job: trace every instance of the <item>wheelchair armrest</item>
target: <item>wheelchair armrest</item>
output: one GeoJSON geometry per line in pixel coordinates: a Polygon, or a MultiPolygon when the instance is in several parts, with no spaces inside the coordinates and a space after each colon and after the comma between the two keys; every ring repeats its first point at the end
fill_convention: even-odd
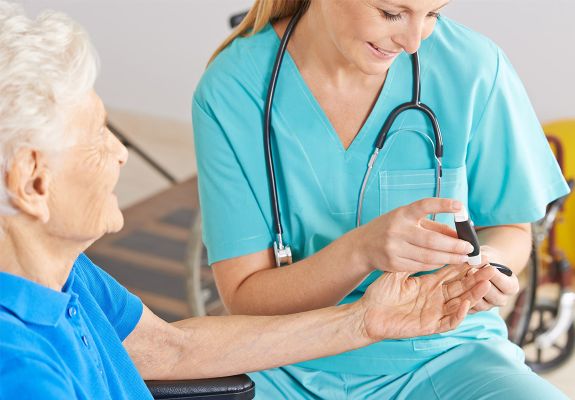
{"type": "Polygon", "coordinates": [[[190,399],[197,400],[250,400],[254,398],[255,394],[255,383],[246,375],[238,375],[227,377],[206,379],[167,381],[145,381],[154,399],[173,400],[177,399],[180,400],[190,399]]]}

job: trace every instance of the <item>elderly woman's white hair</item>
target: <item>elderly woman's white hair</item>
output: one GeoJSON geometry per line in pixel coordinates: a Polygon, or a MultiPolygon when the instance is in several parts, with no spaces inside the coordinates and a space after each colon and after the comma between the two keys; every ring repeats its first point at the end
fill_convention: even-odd
{"type": "MultiPolygon", "coordinates": [[[[17,149],[25,146],[54,154],[69,143],[64,134],[63,116],[67,107],[92,88],[98,72],[98,59],[86,33],[78,24],[63,14],[50,11],[42,13],[35,19],[26,18],[21,6],[0,0],[0,170],[3,178],[17,149]]],[[[4,179],[0,179],[0,214],[14,213],[4,179]]]]}

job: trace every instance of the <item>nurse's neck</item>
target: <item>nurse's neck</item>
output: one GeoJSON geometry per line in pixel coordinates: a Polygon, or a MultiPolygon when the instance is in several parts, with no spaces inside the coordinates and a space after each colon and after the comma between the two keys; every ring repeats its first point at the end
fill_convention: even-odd
{"type": "MultiPolygon", "coordinates": [[[[345,58],[332,41],[321,17],[315,7],[312,1],[310,7],[301,18],[296,27],[288,45],[288,51],[295,62],[302,75],[311,75],[315,77],[320,77],[323,84],[336,88],[343,88],[351,86],[358,87],[368,87],[379,86],[385,81],[386,75],[369,75],[358,69],[358,67],[345,58]]],[[[285,32],[291,16],[273,24],[276,34],[281,38],[285,32]]]]}

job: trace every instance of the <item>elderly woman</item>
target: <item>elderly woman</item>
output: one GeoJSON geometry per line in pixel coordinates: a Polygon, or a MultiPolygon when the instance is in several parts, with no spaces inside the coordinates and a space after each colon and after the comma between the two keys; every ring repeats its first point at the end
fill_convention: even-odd
{"type": "MultiPolygon", "coordinates": [[[[118,231],[124,222],[113,190],[128,154],[124,146],[106,128],[106,110],[93,88],[97,70],[96,56],[83,30],[62,14],[48,12],[31,21],[17,6],[0,1],[0,155],[2,162],[0,235],[0,398],[85,399],[150,398],[143,380],[210,377],[268,368],[358,348],[383,339],[436,333],[454,329],[469,311],[488,291],[494,271],[490,266],[468,274],[466,269],[447,268],[436,274],[414,278],[405,273],[388,274],[379,279],[357,303],[292,315],[268,317],[241,316],[196,318],[169,324],[156,317],[143,303],[81,253],[104,233],[118,231]]],[[[443,206],[456,211],[461,205],[445,198],[443,206]]],[[[419,206],[424,212],[430,205],[424,200],[419,206]]]]}

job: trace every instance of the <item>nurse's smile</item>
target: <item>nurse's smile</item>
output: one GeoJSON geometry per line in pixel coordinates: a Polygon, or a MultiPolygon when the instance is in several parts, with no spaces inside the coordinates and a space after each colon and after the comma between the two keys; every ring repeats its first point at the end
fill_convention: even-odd
{"type": "Polygon", "coordinates": [[[377,46],[371,43],[367,42],[367,45],[372,54],[376,57],[383,60],[388,61],[395,59],[400,53],[401,52],[390,52],[377,47],[377,46]]]}

